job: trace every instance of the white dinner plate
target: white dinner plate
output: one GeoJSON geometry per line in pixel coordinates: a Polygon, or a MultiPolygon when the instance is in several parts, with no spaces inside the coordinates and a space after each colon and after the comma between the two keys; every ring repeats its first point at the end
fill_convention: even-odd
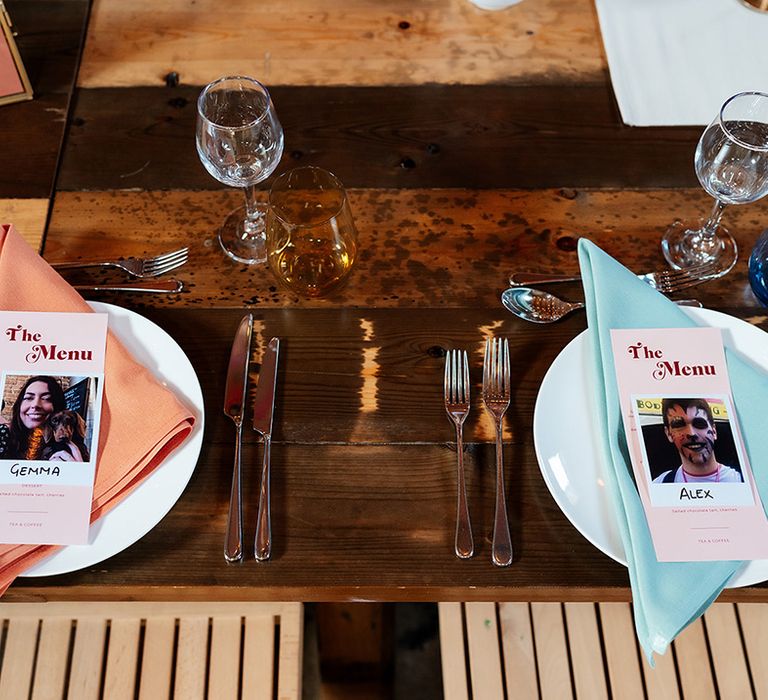
{"type": "Polygon", "coordinates": [[[32,577],[62,574],[78,570],[98,563],[118,553],[137,541],[156,525],[171,509],[183,492],[195,468],[202,445],[204,417],[203,396],[198,378],[188,358],[173,338],[155,324],[137,313],[114,305],[97,302],[88,302],[95,312],[107,312],[109,328],[142,365],[148,368],[159,382],[170,389],[194,415],[195,423],[191,434],[170,456],[125,499],[91,526],[88,545],[67,545],[23,574],[32,577]]]}
{"type": "MultiPolygon", "coordinates": [[[[591,371],[585,331],[569,343],[559,354],[545,375],[537,398],[534,415],[534,438],[536,453],[542,475],[553,497],[564,514],[586,539],[607,555],[626,566],[626,558],[612,504],[609,499],[596,424],[593,419],[594,396],[589,378],[591,371]]],[[[751,360],[753,364],[768,372],[768,334],[744,321],[713,310],[683,307],[683,311],[700,323],[723,329],[724,343],[751,360]]],[[[748,561],[736,571],[728,583],[728,588],[752,585],[768,579],[768,560],[748,561]]]]}

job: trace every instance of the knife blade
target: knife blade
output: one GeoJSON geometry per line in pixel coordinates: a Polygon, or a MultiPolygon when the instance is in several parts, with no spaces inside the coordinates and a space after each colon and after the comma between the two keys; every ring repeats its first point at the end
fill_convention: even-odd
{"type": "Polygon", "coordinates": [[[244,403],[247,385],[252,331],[252,315],[248,314],[241,319],[233,340],[226,380],[224,406],[224,413],[232,419],[236,427],[235,452],[228,518],[225,538],[224,557],[227,562],[236,562],[241,560],[243,555],[243,532],[241,466],[242,430],[244,411],[244,403]]]}
{"type": "Polygon", "coordinates": [[[279,351],[279,338],[273,337],[268,343],[262,361],[254,403],[253,429],[263,436],[264,450],[255,542],[255,558],[259,561],[267,561],[271,555],[272,536],[271,529],[270,472],[271,440],[279,351]]]}

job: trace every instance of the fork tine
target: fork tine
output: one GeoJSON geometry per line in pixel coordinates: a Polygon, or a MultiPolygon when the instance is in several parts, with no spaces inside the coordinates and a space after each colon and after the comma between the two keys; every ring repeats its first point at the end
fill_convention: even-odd
{"type": "Polygon", "coordinates": [[[468,359],[466,349],[463,353],[463,382],[462,401],[468,404],[470,401],[470,387],[469,378],[468,359]]]}
{"type": "Polygon", "coordinates": [[[144,274],[155,275],[155,276],[163,274],[172,270],[174,270],[183,265],[188,261],[185,257],[180,259],[166,262],[160,265],[152,265],[144,266],[143,270],[144,274]]]}
{"type": "Polygon", "coordinates": [[[145,267],[149,269],[179,262],[184,263],[188,258],[188,248],[184,248],[177,251],[157,256],[153,258],[147,258],[145,261],[145,267]]]}
{"type": "Polygon", "coordinates": [[[491,338],[486,338],[483,369],[483,392],[484,396],[490,391],[491,372],[491,338]]]}
{"type": "Polygon", "coordinates": [[[503,342],[503,366],[504,388],[504,395],[505,399],[509,400],[511,396],[510,376],[511,374],[508,339],[506,337],[503,342]]]}
{"type": "Polygon", "coordinates": [[[187,256],[189,249],[186,245],[185,247],[172,251],[157,255],[147,259],[147,262],[152,262],[161,263],[165,261],[170,259],[174,259],[180,256],[187,256]]]}
{"type": "Polygon", "coordinates": [[[451,363],[451,351],[449,350],[446,354],[445,358],[444,381],[444,399],[446,403],[449,403],[451,399],[451,387],[450,383],[451,363]]]}
{"type": "Polygon", "coordinates": [[[454,348],[451,352],[451,358],[450,397],[451,403],[456,403],[459,401],[457,379],[457,367],[458,353],[454,348]]]}

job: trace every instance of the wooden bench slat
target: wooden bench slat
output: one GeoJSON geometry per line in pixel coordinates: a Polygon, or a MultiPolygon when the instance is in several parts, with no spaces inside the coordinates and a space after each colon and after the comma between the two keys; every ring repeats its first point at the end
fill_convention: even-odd
{"type": "Polygon", "coordinates": [[[745,603],[736,605],[738,612],[747,652],[747,657],[757,698],[764,700],[768,699],[768,665],[765,661],[768,657],[768,606],[761,604],[751,604],[745,603]]]}
{"type": "Polygon", "coordinates": [[[498,641],[499,635],[496,619],[496,605],[492,603],[466,603],[465,610],[470,667],[470,679],[473,697],[485,700],[504,700],[504,693],[500,652],[498,641]]]}
{"type": "Polygon", "coordinates": [[[104,686],[104,695],[111,700],[133,700],[137,676],[139,644],[141,621],[138,617],[134,619],[121,619],[111,621],[104,686]]]}
{"type": "Polygon", "coordinates": [[[179,632],[178,639],[174,697],[180,700],[204,700],[206,679],[209,623],[208,617],[198,617],[184,616],[179,621],[179,632]]]}
{"type": "Polygon", "coordinates": [[[34,662],[38,639],[39,620],[35,618],[11,620],[7,632],[5,651],[0,679],[0,700],[15,700],[28,697],[31,686],[34,662]]]}
{"type": "Polygon", "coordinates": [[[723,698],[749,698],[752,694],[747,663],[741,639],[741,635],[734,605],[727,603],[718,603],[711,606],[703,617],[706,628],[715,672],[715,677],[719,694],[723,698]]]}
{"type": "Polygon", "coordinates": [[[622,688],[622,697],[627,699],[636,698],[643,700],[644,696],[642,679],[638,657],[635,633],[630,605],[626,603],[601,603],[599,607],[601,619],[608,670],[611,688],[622,688]]]}
{"type": "Polygon", "coordinates": [[[711,671],[708,650],[703,625],[701,619],[697,619],[682,632],[678,636],[674,642],[678,663],[678,670],[683,696],[703,700],[714,699],[716,695],[714,681],[711,671]]]}
{"type": "Polygon", "coordinates": [[[278,700],[300,700],[302,692],[302,658],[301,651],[303,647],[304,609],[300,603],[284,604],[281,612],[279,654],[278,683],[277,693],[278,700]]]}
{"type": "Polygon", "coordinates": [[[106,620],[101,617],[78,619],[75,632],[75,637],[68,690],[68,696],[80,700],[96,700],[100,697],[101,679],[106,631],[106,620]]]}
{"type": "Polygon", "coordinates": [[[536,668],[536,660],[530,616],[530,609],[528,603],[499,603],[499,617],[501,628],[501,637],[504,666],[508,689],[513,688],[515,700],[538,699],[538,688],[536,668]]]}
{"type": "Polygon", "coordinates": [[[664,655],[655,655],[655,664],[653,668],[643,658],[641,665],[645,681],[648,700],[680,700],[676,666],[673,652],[671,648],[664,655]]]}
{"type": "Polygon", "coordinates": [[[608,693],[596,609],[594,603],[568,603],[564,604],[569,644],[576,697],[594,700],[608,699],[608,693]]]}
{"type": "Polygon", "coordinates": [[[47,700],[64,697],[66,675],[69,658],[70,639],[72,628],[71,621],[63,618],[49,619],[44,618],[41,623],[40,636],[33,689],[32,700],[47,700]]]}
{"type": "Polygon", "coordinates": [[[544,700],[562,700],[573,697],[571,678],[562,608],[560,603],[532,603],[531,607],[537,663],[541,688],[541,695],[544,700]]]}
{"type": "Polygon", "coordinates": [[[229,617],[217,616],[212,619],[208,690],[209,697],[225,700],[237,700],[238,696],[240,675],[240,648],[242,629],[242,622],[240,617],[227,616],[229,617]]]}
{"type": "Polygon", "coordinates": [[[275,648],[274,647],[274,636],[275,621],[272,616],[254,616],[245,617],[245,626],[243,660],[243,698],[251,698],[272,697],[274,680],[273,673],[275,648]]]}
{"type": "Polygon", "coordinates": [[[446,602],[438,604],[439,628],[443,689],[444,700],[468,700],[468,689],[466,671],[464,639],[464,631],[462,621],[462,603],[446,602]]]}
{"type": "Polygon", "coordinates": [[[145,623],[145,629],[140,682],[139,689],[139,700],[152,700],[170,697],[174,650],[176,619],[170,616],[149,617],[145,623]]]}

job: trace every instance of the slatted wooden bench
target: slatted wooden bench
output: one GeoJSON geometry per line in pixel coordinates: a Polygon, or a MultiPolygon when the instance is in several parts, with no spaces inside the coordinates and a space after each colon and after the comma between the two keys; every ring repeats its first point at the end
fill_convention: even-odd
{"type": "Polygon", "coordinates": [[[665,656],[657,657],[655,669],[642,658],[635,637],[630,605],[623,603],[440,603],[439,614],[444,700],[562,699],[673,699],[682,698],[698,700],[768,698],[768,604],[714,604],[704,616],[681,633],[665,656]]]}
{"type": "Polygon", "coordinates": [[[300,700],[301,690],[303,606],[299,603],[194,602],[188,603],[151,602],[70,602],[66,603],[0,603],[0,616],[4,619],[0,649],[0,700],[49,700],[65,698],[72,700],[128,700],[195,699],[278,698],[282,700],[300,700]]]}

